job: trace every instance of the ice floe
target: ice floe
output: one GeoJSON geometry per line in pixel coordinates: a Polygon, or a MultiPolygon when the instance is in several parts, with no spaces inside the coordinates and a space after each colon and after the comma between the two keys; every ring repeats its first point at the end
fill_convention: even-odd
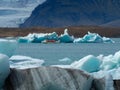
{"type": "Polygon", "coordinates": [[[10,68],[14,68],[23,69],[31,68],[40,67],[44,62],[44,60],[32,58],[27,56],[15,55],[11,57],[10,60],[10,68]]]}

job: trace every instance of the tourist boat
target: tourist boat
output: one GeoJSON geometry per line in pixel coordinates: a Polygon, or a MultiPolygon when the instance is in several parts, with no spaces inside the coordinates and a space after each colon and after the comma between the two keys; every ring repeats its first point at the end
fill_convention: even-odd
{"type": "Polygon", "coordinates": [[[41,42],[45,44],[54,43],[60,43],[60,41],[54,40],[45,40],[41,42]]]}

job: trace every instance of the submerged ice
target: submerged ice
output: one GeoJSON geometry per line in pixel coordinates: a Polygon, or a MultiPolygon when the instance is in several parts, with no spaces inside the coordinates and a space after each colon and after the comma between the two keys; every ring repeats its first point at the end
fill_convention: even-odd
{"type": "Polygon", "coordinates": [[[53,42],[58,41],[61,43],[109,43],[107,42],[112,43],[114,43],[114,41],[109,38],[105,37],[101,37],[100,35],[96,33],[92,33],[88,32],[88,34],[87,34],[81,38],[74,38],[74,36],[70,36],[68,32],[68,29],[65,29],[64,32],[64,34],[61,34],[59,37],[58,34],[56,32],[50,33],[41,33],[37,34],[39,33],[28,34],[28,35],[24,37],[20,37],[18,38],[18,42],[23,43],[40,43],[46,40],[48,41],[49,40],[53,40],[55,41],[53,42]]]}

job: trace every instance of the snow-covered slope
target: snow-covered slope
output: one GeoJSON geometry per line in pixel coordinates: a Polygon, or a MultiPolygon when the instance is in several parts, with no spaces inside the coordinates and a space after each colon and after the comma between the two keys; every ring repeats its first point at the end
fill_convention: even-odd
{"type": "Polygon", "coordinates": [[[31,16],[26,20],[24,24],[21,25],[21,27],[30,27],[37,26],[54,27],[68,26],[87,25],[99,25],[103,24],[116,20],[120,19],[120,0],[47,0],[46,2],[41,5],[40,5],[33,11],[31,16]]]}
{"type": "Polygon", "coordinates": [[[20,23],[23,23],[26,18],[29,17],[33,9],[39,4],[40,4],[46,0],[0,0],[0,27],[18,27],[20,23]]]}
{"type": "Polygon", "coordinates": [[[101,26],[110,27],[120,27],[120,18],[119,20],[115,20],[101,25],[101,26]]]}

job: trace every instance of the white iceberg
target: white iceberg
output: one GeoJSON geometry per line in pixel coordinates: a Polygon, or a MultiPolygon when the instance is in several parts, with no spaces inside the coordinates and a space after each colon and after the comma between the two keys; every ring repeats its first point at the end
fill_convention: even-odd
{"type": "Polygon", "coordinates": [[[10,68],[14,68],[23,69],[31,68],[40,67],[44,62],[44,60],[32,58],[31,57],[16,55],[15,55],[11,57],[10,60],[10,68]]]}
{"type": "Polygon", "coordinates": [[[115,42],[110,39],[111,38],[102,37],[99,35],[100,34],[88,32],[88,34],[84,35],[83,38],[76,38],[74,41],[74,43],[105,43],[110,42],[108,43],[112,43],[115,42]]]}
{"type": "Polygon", "coordinates": [[[108,43],[113,43],[115,42],[111,39],[106,37],[103,37],[103,42],[108,43]]]}
{"type": "Polygon", "coordinates": [[[0,53],[2,53],[10,57],[13,55],[15,50],[17,46],[17,44],[16,40],[12,40],[0,39],[0,53]]]}
{"type": "Polygon", "coordinates": [[[104,56],[100,58],[102,61],[102,63],[100,67],[102,70],[110,70],[115,68],[119,68],[120,66],[120,51],[117,52],[113,55],[104,56]]]}
{"type": "Polygon", "coordinates": [[[0,89],[1,89],[3,85],[5,80],[9,74],[10,71],[9,66],[9,60],[8,56],[1,54],[0,55],[0,89]]]}
{"type": "Polygon", "coordinates": [[[59,38],[60,42],[65,43],[72,43],[74,41],[74,37],[69,35],[68,33],[68,29],[65,29],[64,32],[64,34],[61,34],[59,38]]]}

